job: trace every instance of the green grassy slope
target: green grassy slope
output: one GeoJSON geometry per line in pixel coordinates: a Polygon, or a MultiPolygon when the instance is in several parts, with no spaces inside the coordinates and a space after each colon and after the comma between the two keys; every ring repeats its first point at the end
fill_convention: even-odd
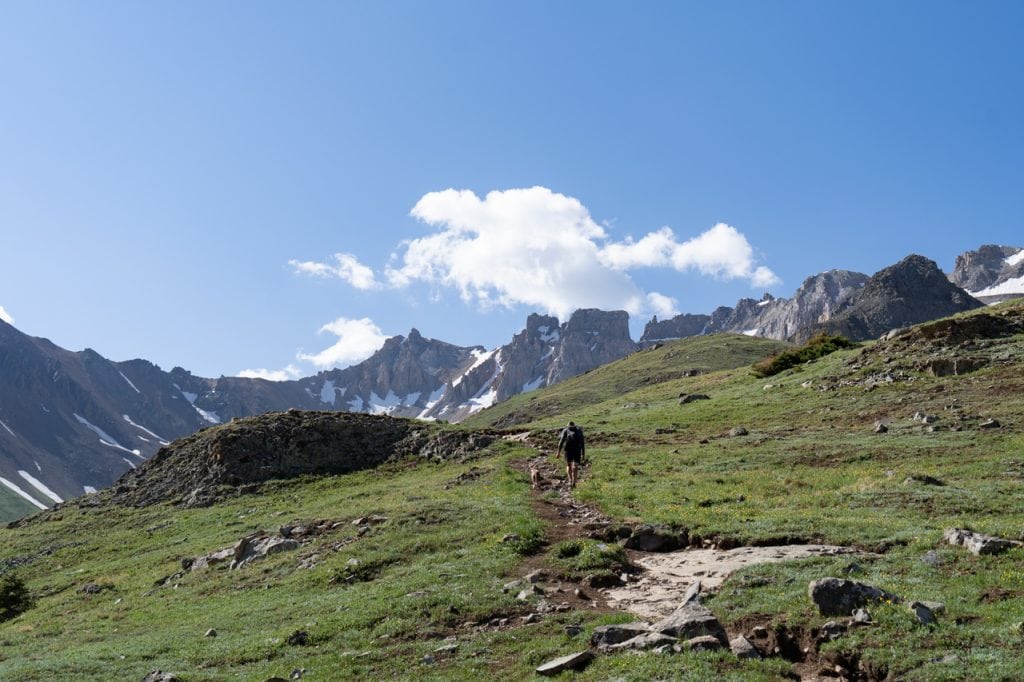
{"type": "MultiPolygon", "coordinates": [[[[943,348],[922,342],[868,344],[765,379],[754,378],[748,365],[772,349],[761,339],[714,337],[673,343],[475,415],[476,425],[514,422],[552,445],[556,429],[571,417],[586,428],[591,463],[576,496],[619,520],[670,524],[724,544],[813,539],[877,550],[876,554],[756,567],[735,574],[707,604],[729,628],[753,621],[799,633],[824,623],[806,597],[810,579],[850,575],[910,599],[942,600],[947,606],[935,626],[916,625],[905,607],[885,604],[871,609],[875,622],[823,647],[849,653],[901,680],[1017,679],[1024,647],[1019,623],[1024,620],[1024,549],[984,558],[941,544],[942,529],[957,525],[1016,539],[1024,527],[1024,334],[943,348]],[[951,354],[985,359],[981,369],[959,376],[934,377],[920,368],[936,355],[951,354]],[[679,394],[703,392],[711,399],[680,406],[679,394]],[[911,418],[918,411],[939,417],[932,427],[911,418]],[[719,370],[689,378],[679,373],[697,367],[719,370]],[[999,420],[1001,429],[979,428],[987,417],[999,420]],[[876,420],[888,421],[888,433],[873,433],[876,420]],[[927,474],[945,485],[928,485],[914,480],[927,474]],[[750,431],[745,437],[728,435],[738,425],[750,431]]],[[[0,626],[0,680],[139,679],[154,667],[172,671],[185,680],[253,680],[307,668],[306,679],[528,679],[538,663],[582,648],[593,625],[632,617],[579,611],[545,617],[539,624],[521,625],[513,598],[499,589],[544,529],[531,510],[528,483],[509,463],[532,452],[503,442],[475,462],[393,467],[351,475],[271,484],[264,495],[237,498],[208,509],[180,510],[163,507],[109,510],[65,508],[41,521],[0,532],[0,571],[15,565],[38,598],[37,607],[0,626]],[[299,551],[279,554],[240,570],[186,573],[159,587],[155,582],[180,570],[180,560],[227,547],[250,531],[329,518],[344,524],[299,551]],[[355,533],[349,521],[372,512],[389,518],[356,541],[331,549],[355,533]],[[510,615],[508,627],[462,627],[510,615]],[[85,583],[111,586],[95,595],[78,592],[85,583]],[[297,629],[310,635],[305,646],[287,643],[297,629]],[[571,637],[564,626],[579,623],[584,634],[571,637]],[[473,465],[483,473],[457,482],[473,465]],[[314,568],[298,568],[315,553],[314,568]],[[436,650],[457,640],[456,650],[436,650]]],[[[790,666],[780,659],[742,662],[724,654],[602,656],[573,679],[778,679],[790,666]]],[[[1024,314],[1023,302],[975,312],[1024,314]]]]}
{"type": "MultiPolygon", "coordinates": [[[[540,391],[517,395],[464,421],[466,427],[508,427],[518,424],[534,422],[554,415],[565,416],[587,406],[595,406],[640,389],[680,379],[687,373],[705,374],[719,370],[746,366],[791,346],[785,343],[767,339],[729,334],[721,334],[669,342],[637,352],[617,362],[603,366],[540,391]]],[[[689,380],[675,386],[701,386],[701,381],[689,380]]]]}

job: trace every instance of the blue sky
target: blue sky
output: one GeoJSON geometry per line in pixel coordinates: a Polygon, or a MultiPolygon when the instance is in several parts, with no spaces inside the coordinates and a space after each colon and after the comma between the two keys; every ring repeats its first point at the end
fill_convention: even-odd
{"type": "Polygon", "coordinates": [[[0,7],[0,309],[19,329],[76,350],[89,346],[116,360],[142,357],[211,377],[259,368],[305,375],[365,353],[381,338],[417,328],[428,337],[491,347],[507,342],[533,310],[565,311],[578,304],[631,308],[635,336],[654,311],[706,312],[744,296],[791,295],[806,276],[835,267],[871,273],[916,251],[951,269],[955,255],[988,242],[1024,246],[1024,86],[1024,4],[1017,2],[662,2],[548,2],[251,3],[9,2],[0,7]]]}

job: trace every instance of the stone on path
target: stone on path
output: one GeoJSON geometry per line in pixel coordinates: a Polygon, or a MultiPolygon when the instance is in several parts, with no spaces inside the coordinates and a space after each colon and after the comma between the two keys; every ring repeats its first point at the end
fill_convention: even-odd
{"type": "Polygon", "coordinates": [[[724,629],[719,621],[709,609],[699,604],[689,603],[680,607],[669,616],[656,623],[651,627],[652,631],[678,638],[688,640],[703,636],[711,636],[717,639],[723,646],[728,644],[728,639],[724,629]]]}
{"type": "Polygon", "coordinates": [[[545,676],[552,676],[564,671],[572,669],[577,670],[586,666],[594,657],[593,653],[588,650],[567,655],[553,660],[543,664],[536,669],[536,673],[545,676]]]}

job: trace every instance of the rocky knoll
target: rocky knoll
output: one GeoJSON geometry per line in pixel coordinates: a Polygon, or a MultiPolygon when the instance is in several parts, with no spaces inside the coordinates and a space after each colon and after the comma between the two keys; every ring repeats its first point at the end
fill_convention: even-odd
{"type": "Polygon", "coordinates": [[[112,501],[119,504],[142,506],[162,502],[172,502],[186,506],[204,506],[227,494],[247,491],[247,487],[270,480],[290,478],[308,474],[343,474],[378,466],[384,462],[409,456],[443,459],[464,456],[493,442],[494,436],[478,432],[443,430],[434,425],[412,420],[354,413],[289,411],[234,420],[224,425],[208,428],[163,448],[146,463],[122,476],[108,493],[112,501]]]}

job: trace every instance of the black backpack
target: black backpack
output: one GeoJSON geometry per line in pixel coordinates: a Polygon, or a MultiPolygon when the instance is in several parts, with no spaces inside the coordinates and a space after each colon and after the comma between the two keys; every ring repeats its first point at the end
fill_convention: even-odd
{"type": "Polygon", "coordinates": [[[566,447],[566,451],[571,452],[580,452],[583,447],[583,435],[582,430],[578,427],[571,427],[567,429],[566,447]]]}

